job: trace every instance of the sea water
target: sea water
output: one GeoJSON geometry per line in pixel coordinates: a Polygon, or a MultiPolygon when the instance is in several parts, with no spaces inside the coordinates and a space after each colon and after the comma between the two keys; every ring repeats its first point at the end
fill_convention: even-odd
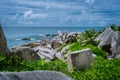
{"type": "Polygon", "coordinates": [[[25,44],[29,42],[36,41],[38,41],[42,38],[47,39],[45,38],[49,38],[45,35],[47,34],[51,34],[52,35],[57,34],[58,31],[65,32],[82,32],[89,29],[101,30],[105,28],[104,26],[90,27],[26,27],[20,26],[22,27],[18,26],[20,27],[13,27],[9,26],[7,27],[3,27],[4,32],[7,40],[8,47],[11,48],[14,46],[19,46],[17,45],[25,44]],[[22,38],[30,38],[30,40],[22,40],[22,38]]]}

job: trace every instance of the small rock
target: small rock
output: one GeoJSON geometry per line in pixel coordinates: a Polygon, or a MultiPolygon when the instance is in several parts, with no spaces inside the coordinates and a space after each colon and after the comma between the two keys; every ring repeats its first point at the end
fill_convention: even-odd
{"type": "Polygon", "coordinates": [[[51,36],[51,34],[47,34],[44,36],[48,36],[46,37],[51,36]]]}
{"type": "Polygon", "coordinates": [[[22,40],[30,40],[30,38],[22,38],[22,40]]]}
{"type": "Polygon", "coordinates": [[[62,52],[57,52],[55,55],[55,57],[61,60],[63,60],[63,58],[61,57],[63,57],[61,53],[62,52]]]}

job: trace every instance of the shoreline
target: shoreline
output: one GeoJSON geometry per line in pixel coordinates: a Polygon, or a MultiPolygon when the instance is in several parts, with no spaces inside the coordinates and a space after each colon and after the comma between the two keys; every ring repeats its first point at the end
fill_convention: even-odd
{"type": "MultiPolygon", "coordinates": [[[[53,27],[52,28],[50,27],[45,28],[47,27],[41,27],[43,28],[39,27],[35,28],[37,27],[29,27],[31,28],[27,27],[13,27],[15,28],[11,27],[8,27],[6,28],[7,27],[3,28],[6,38],[7,38],[8,46],[12,47],[13,46],[17,46],[15,45],[19,43],[22,44],[26,43],[23,41],[19,42],[21,41],[17,41],[14,39],[21,40],[19,39],[27,37],[37,39],[35,38],[44,37],[42,38],[47,37],[44,35],[48,34],[52,35],[50,34],[57,34],[58,31],[67,32],[85,32],[83,31],[90,29],[101,30],[105,27],[94,27],[96,28],[92,27],[71,27],[73,28],[67,27],[53,27]]],[[[32,39],[31,41],[33,41],[32,39]]]]}

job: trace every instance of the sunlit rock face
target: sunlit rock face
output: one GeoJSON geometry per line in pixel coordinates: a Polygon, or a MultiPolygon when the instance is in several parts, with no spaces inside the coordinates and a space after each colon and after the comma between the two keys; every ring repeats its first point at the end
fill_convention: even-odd
{"type": "Polygon", "coordinates": [[[68,60],[68,67],[70,72],[72,72],[74,70],[83,70],[87,68],[90,68],[93,61],[93,57],[92,52],[89,48],[87,49],[76,51],[69,53],[68,60]]]}
{"type": "Polygon", "coordinates": [[[8,56],[9,55],[9,51],[7,46],[7,42],[5,37],[1,24],[0,27],[0,54],[2,54],[6,56],[8,56]]]}
{"type": "Polygon", "coordinates": [[[104,51],[108,52],[109,56],[108,54],[108,57],[113,58],[120,58],[120,32],[118,31],[114,31],[110,28],[107,28],[103,33],[98,36],[95,40],[100,41],[99,45],[98,46],[102,48],[104,51]]]}

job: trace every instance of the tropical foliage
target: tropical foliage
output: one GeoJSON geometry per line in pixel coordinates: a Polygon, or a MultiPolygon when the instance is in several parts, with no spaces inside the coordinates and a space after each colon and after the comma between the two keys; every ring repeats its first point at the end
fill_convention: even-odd
{"type": "Polygon", "coordinates": [[[80,43],[78,42],[74,42],[76,43],[72,43],[69,49],[70,52],[78,50],[87,49],[85,48],[89,48],[93,51],[91,52],[95,54],[98,56],[100,56],[104,58],[106,57],[106,51],[105,53],[102,49],[92,45],[93,44],[85,45],[80,45],[80,43]]]}
{"type": "Polygon", "coordinates": [[[114,24],[111,24],[106,27],[110,27],[112,30],[116,31],[120,31],[120,26],[118,26],[114,24]]]}
{"type": "Polygon", "coordinates": [[[81,33],[77,38],[77,40],[81,45],[85,45],[90,44],[97,45],[99,43],[93,40],[103,31],[96,31],[93,29],[90,30],[86,30],[86,31],[81,33]]]}

